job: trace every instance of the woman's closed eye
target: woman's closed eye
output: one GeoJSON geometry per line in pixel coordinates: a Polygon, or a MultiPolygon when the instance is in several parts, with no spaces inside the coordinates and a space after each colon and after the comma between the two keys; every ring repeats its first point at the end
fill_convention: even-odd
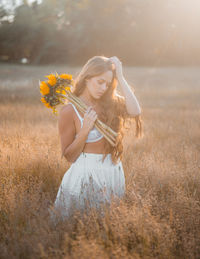
{"type": "MultiPolygon", "coordinates": [[[[101,84],[102,84],[106,81],[99,80],[98,83],[101,84]]],[[[110,82],[107,82],[106,85],[108,88],[110,86],[110,82]]]]}

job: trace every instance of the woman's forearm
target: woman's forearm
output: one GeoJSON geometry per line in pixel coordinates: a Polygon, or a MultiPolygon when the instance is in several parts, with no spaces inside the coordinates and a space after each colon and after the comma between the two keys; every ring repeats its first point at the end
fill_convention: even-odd
{"type": "Polygon", "coordinates": [[[121,91],[125,98],[125,100],[127,111],[129,114],[135,116],[140,114],[141,112],[141,108],[137,99],[127,82],[123,76],[119,78],[118,77],[118,82],[120,86],[121,91]]]}
{"type": "Polygon", "coordinates": [[[81,129],[79,133],[77,135],[74,141],[64,150],[63,155],[67,160],[67,161],[72,162],[72,163],[76,161],[76,160],[79,156],[83,150],[86,143],[86,142],[89,132],[85,132],[87,131],[81,129]]]}

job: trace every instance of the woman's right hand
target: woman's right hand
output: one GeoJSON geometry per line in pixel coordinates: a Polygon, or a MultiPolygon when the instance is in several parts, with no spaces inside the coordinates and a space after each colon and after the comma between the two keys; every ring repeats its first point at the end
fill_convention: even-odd
{"type": "Polygon", "coordinates": [[[86,131],[88,134],[90,131],[94,126],[95,122],[97,118],[97,115],[95,110],[93,110],[91,106],[89,106],[84,115],[83,124],[82,130],[86,131]]]}

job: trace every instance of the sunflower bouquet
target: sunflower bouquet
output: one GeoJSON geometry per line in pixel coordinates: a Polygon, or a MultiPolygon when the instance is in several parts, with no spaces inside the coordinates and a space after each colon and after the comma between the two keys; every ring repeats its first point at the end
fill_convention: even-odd
{"type": "MultiPolygon", "coordinates": [[[[53,74],[47,75],[48,80],[40,82],[40,92],[42,95],[41,100],[47,108],[52,108],[54,114],[57,114],[57,110],[56,107],[61,104],[61,105],[65,103],[66,98],[67,99],[76,106],[79,111],[83,113],[85,113],[88,107],[87,106],[82,100],[72,93],[71,88],[72,88],[74,84],[74,80],[72,79],[72,75],[68,74],[60,74],[60,75],[56,73],[55,75],[53,74]]],[[[116,146],[116,143],[118,134],[114,131],[108,126],[98,119],[95,122],[95,127],[103,134],[105,138],[112,146],[116,146]]]]}

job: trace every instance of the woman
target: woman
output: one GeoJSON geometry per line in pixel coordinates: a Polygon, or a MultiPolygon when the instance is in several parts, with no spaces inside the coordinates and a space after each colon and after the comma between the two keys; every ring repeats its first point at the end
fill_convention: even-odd
{"type": "Polygon", "coordinates": [[[121,61],[116,57],[109,58],[102,56],[93,56],[84,66],[75,81],[73,93],[86,103],[88,108],[85,114],[80,113],[72,103],[69,103],[61,109],[59,116],[58,124],[62,150],[62,154],[72,165],[64,175],[56,197],[54,205],[55,209],[59,211],[63,217],[71,215],[72,208],[85,209],[87,206],[99,208],[102,203],[110,203],[112,197],[118,198],[122,197],[125,191],[125,180],[123,168],[121,161],[123,150],[122,142],[124,122],[129,118],[135,118],[136,122],[136,136],[140,137],[142,132],[140,115],[141,109],[136,97],[130,88],[123,75],[121,61]],[[104,137],[93,125],[98,118],[118,133],[117,145],[113,148],[104,137]],[[117,81],[124,96],[117,95],[116,91],[117,81]]]}

